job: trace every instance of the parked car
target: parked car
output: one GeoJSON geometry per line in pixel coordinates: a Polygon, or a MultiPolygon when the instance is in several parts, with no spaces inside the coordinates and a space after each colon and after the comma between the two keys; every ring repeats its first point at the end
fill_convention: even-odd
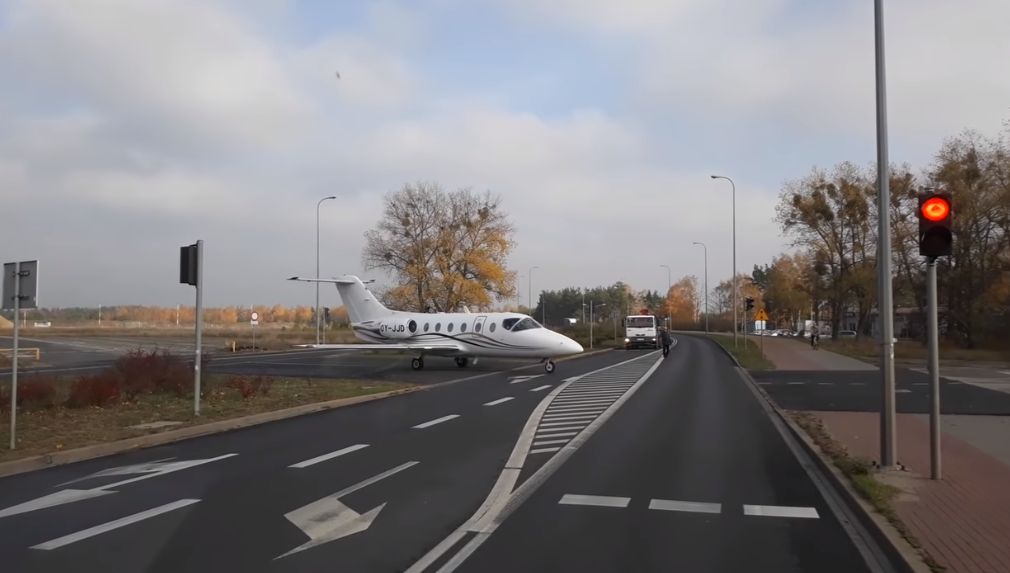
{"type": "Polygon", "coordinates": [[[838,332],[838,338],[857,338],[857,332],[850,330],[842,330],[838,332]]]}

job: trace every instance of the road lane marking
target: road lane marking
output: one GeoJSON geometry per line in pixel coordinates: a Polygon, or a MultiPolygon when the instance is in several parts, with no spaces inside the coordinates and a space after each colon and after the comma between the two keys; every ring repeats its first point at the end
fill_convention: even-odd
{"type": "Polygon", "coordinates": [[[586,427],[586,423],[573,422],[568,425],[564,425],[556,427],[543,427],[537,430],[537,433],[544,432],[555,432],[559,431],[580,430],[586,427]]]}
{"type": "Polygon", "coordinates": [[[913,391],[909,389],[897,389],[896,388],[895,393],[910,393],[913,391]]]}
{"type": "Polygon", "coordinates": [[[549,453],[559,451],[562,447],[546,447],[548,448],[533,449],[528,453],[532,454],[549,453]]]}
{"type": "Polygon", "coordinates": [[[524,376],[514,377],[510,380],[510,384],[515,384],[528,381],[537,378],[541,377],[543,375],[533,375],[529,376],[524,376]]]}
{"type": "Polygon", "coordinates": [[[787,382],[787,385],[804,385],[807,383],[805,382],[787,382]]]}
{"type": "Polygon", "coordinates": [[[615,400],[608,398],[596,398],[592,399],[588,399],[566,400],[562,401],[556,400],[553,402],[554,406],[565,406],[586,405],[607,403],[608,404],[613,402],[615,400]]]}
{"type": "Polygon", "coordinates": [[[603,411],[607,408],[604,404],[599,406],[563,408],[555,408],[547,410],[549,414],[563,414],[586,413],[598,413],[603,411]]]}
{"type": "MultiPolygon", "coordinates": [[[[585,427],[561,453],[552,457],[520,486],[516,488],[524,462],[527,458],[541,417],[554,399],[565,389],[571,385],[573,379],[569,378],[543,398],[527,420],[506,464],[485,500],[470,518],[445,537],[407,569],[404,573],[423,573],[436,562],[444,557],[445,561],[441,568],[444,573],[451,573],[476,550],[505,518],[528,498],[597,428],[603,424],[608,416],[609,410],[585,427]],[[452,551],[471,533],[477,533],[463,547],[452,551]]],[[[612,406],[615,410],[651,376],[662,362],[656,358],[657,352],[651,352],[574,378],[578,380],[602,372],[643,362],[647,368],[625,395],[617,399],[612,406]]],[[[558,432],[564,428],[551,428],[558,432]]],[[[633,379],[637,373],[629,373],[633,379]]]]}
{"type": "Polygon", "coordinates": [[[543,446],[547,446],[566,443],[570,440],[567,439],[553,439],[547,440],[535,441],[532,445],[535,447],[543,446]]]}
{"type": "Polygon", "coordinates": [[[650,500],[649,509],[655,510],[685,512],[702,513],[717,514],[721,513],[721,504],[717,503],[695,502],[674,500],[656,499],[650,500]]]}
{"type": "Polygon", "coordinates": [[[275,558],[276,560],[316,546],[367,530],[387,503],[383,503],[361,514],[346,506],[339,498],[345,496],[421,463],[417,461],[411,461],[371,477],[337,492],[319,499],[285,514],[285,518],[301,530],[310,540],[275,558]]]}
{"type": "Polygon", "coordinates": [[[369,444],[356,444],[336,451],[325,454],[288,466],[290,468],[294,468],[301,469],[307,467],[356,451],[369,447],[369,444]]]}
{"type": "Polygon", "coordinates": [[[506,397],[502,398],[486,403],[482,404],[485,406],[493,406],[507,402],[514,399],[514,397],[509,396],[511,397],[506,397]]]}
{"type": "Polygon", "coordinates": [[[536,435],[536,439],[546,439],[553,438],[570,437],[575,435],[579,432],[575,431],[564,431],[566,432],[552,433],[539,433],[536,435]]]}
{"type": "Polygon", "coordinates": [[[543,385],[536,388],[531,389],[530,391],[532,392],[536,392],[540,391],[545,390],[551,387],[551,385],[543,385]]]}
{"type": "Polygon", "coordinates": [[[566,494],[559,500],[558,504],[567,505],[579,505],[603,507],[626,508],[630,502],[630,498],[626,497],[603,496],[587,495],[566,494]]]}
{"type": "Polygon", "coordinates": [[[816,384],[823,386],[827,386],[832,385],[835,383],[829,382],[819,382],[816,384]]]}
{"type": "Polygon", "coordinates": [[[103,524],[82,530],[68,535],[53,539],[31,547],[32,549],[45,550],[52,550],[129,525],[142,521],[146,519],[197,503],[200,499],[182,499],[103,524]]]}
{"type": "Polygon", "coordinates": [[[413,426],[412,429],[423,429],[454,419],[460,416],[457,414],[452,414],[413,426]]]}
{"type": "Polygon", "coordinates": [[[819,518],[816,508],[808,507],[775,506],[759,505],[743,505],[744,515],[755,516],[784,517],[799,518],[810,518],[815,519],[819,518]]]}

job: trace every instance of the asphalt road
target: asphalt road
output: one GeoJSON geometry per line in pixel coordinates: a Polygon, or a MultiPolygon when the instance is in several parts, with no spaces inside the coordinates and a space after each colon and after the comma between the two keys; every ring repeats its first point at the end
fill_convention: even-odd
{"type": "Polygon", "coordinates": [[[125,454],[0,479],[0,563],[8,571],[434,571],[445,565],[471,571],[868,571],[854,543],[731,363],[710,341],[684,337],[666,361],[654,352],[613,352],[560,363],[553,377],[536,368],[514,371],[441,371],[442,379],[462,374],[479,378],[403,396],[125,454]],[[627,497],[626,507],[601,499],[580,496],[627,497]]]}
{"type": "MultiPolygon", "coordinates": [[[[881,377],[879,371],[753,371],[752,375],[757,381],[780,406],[787,409],[802,410],[879,412],[881,402],[881,377]]],[[[940,401],[942,414],[989,415],[1010,415],[1010,394],[955,380],[940,378],[940,401]]],[[[896,371],[896,408],[899,413],[929,413],[929,377],[925,373],[898,367],[896,371]]]]}

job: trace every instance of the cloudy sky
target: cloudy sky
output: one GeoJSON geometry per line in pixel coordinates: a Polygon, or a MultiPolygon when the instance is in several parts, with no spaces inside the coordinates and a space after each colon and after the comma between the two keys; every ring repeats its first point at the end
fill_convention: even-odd
{"type": "MultiPolygon", "coordinates": [[[[534,289],[627,282],[638,288],[665,289],[667,263],[677,277],[702,273],[702,252],[691,241],[708,242],[711,284],[731,274],[729,183],[709,180],[710,172],[731,175],[737,183],[738,265],[741,271],[768,260],[787,246],[772,218],[781,183],[845,159],[868,165],[875,157],[872,1],[811,0],[435,0],[355,2],[276,0],[0,0],[0,259],[41,259],[44,306],[189,303],[193,288],[177,284],[178,247],[199,238],[206,240],[206,304],[312,304],[311,286],[283,281],[286,276],[314,274],[315,201],[329,194],[340,196],[322,207],[322,275],[353,273],[384,279],[361,268],[362,234],[379,219],[383,194],[418,179],[500,194],[518,232],[510,266],[524,274],[535,264],[534,289]]],[[[925,166],[943,139],[969,127],[993,136],[1010,114],[1010,3],[1005,0],[886,0],[891,159],[925,166]]]]}

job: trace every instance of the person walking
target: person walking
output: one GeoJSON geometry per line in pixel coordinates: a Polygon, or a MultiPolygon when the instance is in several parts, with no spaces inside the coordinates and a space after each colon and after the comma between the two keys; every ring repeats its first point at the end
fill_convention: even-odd
{"type": "Polygon", "coordinates": [[[660,335],[664,358],[668,356],[670,348],[672,342],[672,338],[669,332],[665,327],[660,330],[660,335]]]}

